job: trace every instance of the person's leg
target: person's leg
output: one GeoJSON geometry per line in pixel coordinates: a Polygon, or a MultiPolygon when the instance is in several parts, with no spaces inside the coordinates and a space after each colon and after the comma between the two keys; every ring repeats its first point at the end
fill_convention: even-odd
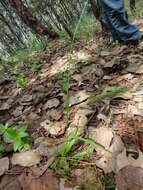
{"type": "Polygon", "coordinates": [[[126,10],[125,9],[123,0],[100,0],[100,2],[102,9],[103,15],[108,28],[114,41],[118,40],[119,42],[123,42],[127,43],[131,42],[135,42],[141,39],[141,35],[139,31],[137,26],[133,25],[131,25],[128,21],[126,14],[126,10]]]}

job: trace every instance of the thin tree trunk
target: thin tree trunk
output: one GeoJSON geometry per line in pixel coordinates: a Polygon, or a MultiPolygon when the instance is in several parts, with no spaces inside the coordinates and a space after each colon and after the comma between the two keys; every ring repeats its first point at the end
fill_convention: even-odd
{"type": "Polygon", "coordinates": [[[130,7],[132,11],[135,11],[136,7],[136,1],[134,0],[130,0],[130,7]]]}
{"type": "Polygon", "coordinates": [[[52,31],[44,26],[38,21],[36,17],[33,16],[29,9],[25,6],[21,0],[9,0],[10,5],[14,8],[17,14],[27,26],[31,28],[37,32],[38,34],[43,35],[48,35],[49,37],[53,39],[59,36],[58,35],[56,32],[52,31]]]}

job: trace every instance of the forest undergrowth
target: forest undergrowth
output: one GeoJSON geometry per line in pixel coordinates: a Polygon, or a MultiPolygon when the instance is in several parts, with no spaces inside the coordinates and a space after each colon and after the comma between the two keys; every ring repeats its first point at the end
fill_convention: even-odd
{"type": "MultiPolygon", "coordinates": [[[[143,168],[143,123],[142,119],[143,115],[142,103],[143,97],[143,84],[142,80],[143,76],[143,42],[137,46],[116,44],[109,45],[106,38],[101,34],[99,22],[94,23],[95,19],[92,17],[85,18],[85,13],[87,6],[86,2],[78,22],[73,30],[73,39],[71,42],[64,32],[60,34],[63,38],[52,40],[47,43],[42,40],[32,44],[28,49],[17,52],[10,56],[1,59],[0,86],[0,158],[0,189],[8,190],[9,189],[26,189],[35,190],[35,187],[42,190],[46,189],[53,190],[70,190],[75,189],[96,190],[115,189],[124,186],[134,189],[143,187],[138,180],[143,174],[140,170],[143,168]],[[82,34],[82,38],[78,37],[82,34]]],[[[143,20],[138,11],[136,23],[142,32],[143,29],[143,20]]]]}

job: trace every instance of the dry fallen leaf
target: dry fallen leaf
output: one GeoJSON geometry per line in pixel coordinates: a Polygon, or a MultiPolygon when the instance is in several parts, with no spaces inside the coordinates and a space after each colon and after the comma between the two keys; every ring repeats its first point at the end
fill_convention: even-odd
{"type": "Polygon", "coordinates": [[[100,128],[92,130],[91,128],[89,132],[89,137],[95,141],[97,143],[103,146],[106,150],[101,149],[100,147],[96,149],[98,155],[96,159],[96,164],[99,168],[103,169],[105,173],[109,173],[113,171],[115,171],[116,156],[124,150],[124,145],[119,136],[115,135],[112,129],[110,128],[104,127],[100,127],[100,128]]]}
{"type": "Polygon", "coordinates": [[[70,102],[70,106],[72,106],[80,103],[88,99],[89,97],[89,96],[86,92],[85,90],[81,91],[80,91],[76,94],[72,96],[71,95],[70,102]]]}
{"type": "Polygon", "coordinates": [[[41,142],[40,143],[40,144],[36,150],[36,151],[39,155],[44,156],[52,157],[57,156],[60,152],[63,145],[65,141],[65,139],[59,139],[61,140],[56,139],[54,139],[50,138],[52,139],[46,138],[41,142]]]}
{"type": "Polygon", "coordinates": [[[87,114],[86,110],[85,112],[80,110],[75,114],[75,116],[70,126],[67,131],[68,132],[68,136],[71,137],[77,133],[77,135],[83,135],[85,130],[85,126],[86,126],[88,120],[86,116],[87,114]]]}
{"type": "Polygon", "coordinates": [[[47,101],[47,102],[44,107],[45,111],[46,109],[57,108],[59,106],[60,102],[57,98],[53,98],[53,99],[47,101]]]}
{"type": "Polygon", "coordinates": [[[136,167],[129,165],[123,168],[117,173],[115,177],[116,181],[116,183],[118,190],[142,190],[143,188],[143,169],[139,167],[136,167]]]}
{"type": "Polygon", "coordinates": [[[135,167],[139,167],[143,169],[143,154],[140,150],[139,153],[139,157],[136,159],[133,158],[132,155],[127,156],[126,153],[126,149],[124,149],[124,151],[117,156],[116,165],[116,172],[117,172],[124,167],[130,165],[135,167]]]}
{"type": "Polygon", "coordinates": [[[40,163],[41,158],[40,155],[37,154],[35,150],[31,150],[29,151],[24,152],[20,153],[17,153],[13,154],[12,159],[12,164],[14,165],[18,165],[26,167],[29,167],[37,164],[40,163]]]}
{"type": "Polygon", "coordinates": [[[9,161],[8,157],[3,157],[5,158],[0,159],[0,176],[1,176],[6,172],[4,171],[8,171],[9,165],[9,161]]]}
{"type": "Polygon", "coordinates": [[[51,122],[50,120],[46,120],[40,124],[41,126],[42,127],[46,130],[47,134],[47,135],[56,136],[56,137],[61,135],[64,134],[66,125],[65,123],[61,121],[62,122],[58,121],[60,122],[51,122]]]}

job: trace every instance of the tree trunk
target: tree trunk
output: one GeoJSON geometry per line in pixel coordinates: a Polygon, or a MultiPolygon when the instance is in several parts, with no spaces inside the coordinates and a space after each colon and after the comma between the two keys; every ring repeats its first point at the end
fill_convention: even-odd
{"type": "Polygon", "coordinates": [[[98,6],[96,2],[96,0],[90,0],[90,2],[93,13],[97,20],[101,19],[100,18],[100,11],[98,6]]]}
{"type": "Polygon", "coordinates": [[[27,26],[31,28],[37,32],[38,34],[43,35],[47,35],[51,38],[53,39],[59,36],[58,35],[56,32],[52,31],[44,26],[38,21],[36,17],[33,16],[29,9],[25,6],[21,0],[9,0],[10,5],[14,8],[17,14],[27,26]]]}
{"type": "Polygon", "coordinates": [[[134,0],[130,0],[130,7],[132,11],[135,11],[136,5],[136,1],[134,0]]]}
{"type": "Polygon", "coordinates": [[[103,20],[101,12],[101,8],[100,5],[99,0],[95,1],[97,0],[89,0],[89,2],[90,2],[93,13],[96,19],[100,21],[98,22],[100,22],[103,34],[106,33],[107,33],[108,30],[106,25],[103,20]]]}

